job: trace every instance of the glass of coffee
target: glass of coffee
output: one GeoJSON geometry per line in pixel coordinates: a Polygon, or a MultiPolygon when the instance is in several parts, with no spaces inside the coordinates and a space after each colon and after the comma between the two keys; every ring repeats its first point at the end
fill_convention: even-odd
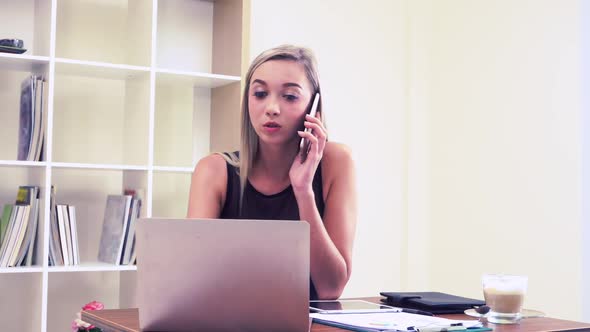
{"type": "Polygon", "coordinates": [[[483,289],[486,305],[490,307],[490,311],[487,316],[488,322],[500,324],[514,324],[519,322],[521,318],[521,314],[522,306],[528,283],[528,277],[524,276],[493,274],[483,274],[482,279],[483,289]]]}

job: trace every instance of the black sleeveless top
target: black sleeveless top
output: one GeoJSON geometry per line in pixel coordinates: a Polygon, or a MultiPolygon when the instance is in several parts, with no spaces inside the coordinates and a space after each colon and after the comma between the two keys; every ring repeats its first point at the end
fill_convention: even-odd
{"type": "MultiPolygon", "coordinates": [[[[279,193],[268,195],[263,194],[258,191],[247,180],[243,195],[242,212],[239,207],[240,189],[240,180],[237,168],[226,162],[227,174],[226,199],[220,217],[222,219],[250,219],[273,220],[300,220],[299,212],[297,202],[292,188],[290,185],[279,193]]],[[[321,161],[313,178],[312,187],[314,192],[315,200],[320,216],[324,215],[324,207],[321,168],[321,161]]],[[[317,299],[317,295],[314,286],[310,278],[310,299],[317,299]]]]}

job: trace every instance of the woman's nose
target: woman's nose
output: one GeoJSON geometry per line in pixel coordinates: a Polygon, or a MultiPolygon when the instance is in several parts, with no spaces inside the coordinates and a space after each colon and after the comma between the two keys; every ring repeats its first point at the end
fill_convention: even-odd
{"type": "Polygon", "coordinates": [[[266,107],[266,114],[270,116],[275,116],[279,114],[280,114],[280,108],[278,102],[273,98],[268,98],[270,99],[267,104],[266,107]]]}

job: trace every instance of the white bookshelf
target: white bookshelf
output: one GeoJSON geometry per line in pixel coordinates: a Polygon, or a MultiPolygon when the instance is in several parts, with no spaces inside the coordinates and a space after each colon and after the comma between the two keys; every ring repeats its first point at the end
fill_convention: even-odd
{"type": "Polygon", "coordinates": [[[56,58],[55,63],[56,73],[59,75],[74,76],[89,77],[120,80],[134,79],[140,77],[145,79],[149,78],[150,68],[148,67],[126,65],[107,63],[92,61],[84,61],[56,58]]]}
{"type": "Polygon", "coordinates": [[[0,65],[3,69],[16,71],[35,72],[37,68],[41,68],[49,64],[49,57],[41,56],[37,56],[23,55],[4,53],[0,53],[0,65]]]}
{"type": "Polygon", "coordinates": [[[115,271],[136,271],[136,265],[122,265],[118,266],[101,262],[87,262],[74,266],[52,266],[48,267],[48,273],[57,272],[89,272],[96,271],[100,272],[115,271]]]}
{"type": "Polygon", "coordinates": [[[212,151],[227,150],[237,148],[240,90],[243,62],[248,60],[247,48],[249,0],[19,0],[0,0],[0,38],[19,38],[24,40],[27,51],[24,55],[0,53],[0,98],[3,102],[0,115],[0,205],[14,202],[19,185],[38,185],[41,189],[40,217],[34,267],[0,268],[0,282],[3,291],[0,297],[0,331],[68,331],[77,311],[87,302],[99,299],[108,309],[135,306],[135,266],[116,266],[96,261],[107,194],[121,194],[124,188],[142,189],[145,193],[141,216],[184,217],[186,213],[191,174],[196,161],[212,151]],[[18,140],[20,84],[30,74],[44,75],[48,83],[47,124],[43,162],[16,161],[18,140]],[[81,265],[75,266],[48,266],[49,198],[51,184],[56,187],[56,203],[76,205],[81,265]]]}
{"type": "Polygon", "coordinates": [[[40,161],[29,161],[9,160],[0,160],[0,167],[7,166],[18,166],[39,167],[43,167],[47,166],[47,163],[43,161],[39,162],[40,161]]]}

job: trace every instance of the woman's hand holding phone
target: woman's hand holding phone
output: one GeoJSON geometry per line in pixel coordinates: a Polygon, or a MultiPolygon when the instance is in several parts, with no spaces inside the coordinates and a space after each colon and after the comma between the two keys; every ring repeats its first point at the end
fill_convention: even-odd
{"type": "MultiPolygon", "coordinates": [[[[309,140],[308,140],[304,137],[302,137],[299,146],[299,152],[301,155],[302,163],[306,160],[308,152],[309,152],[310,144],[309,140]]],[[[314,97],[314,99],[310,109],[308,113],[309,117],[316,118],[317,110],[319,104],[319,100],[320,96],[317,92],[314,97]]],[[[312,128],[310,127],[305,127],[303,132],[307,132],[311,133],[312,132],[312,128]]],[[[304,127],[305,125],[305,121],[308,121],[305,118],[304,123],[304,127]]]]}
{"type": "Polygon", "coordinates": [[[327,133],[321,120],[321,113],[317,114],[317,110],[320,96],[317,92],[309,113],[305,117],[304,124],[305,130],[297,132],[301,138],[299,147],[299,151],[291,167],[289,174],[292,186],[295,191],[302,189],[310,189],[318,165],[322,158],[327,138],[327,133]]]}

